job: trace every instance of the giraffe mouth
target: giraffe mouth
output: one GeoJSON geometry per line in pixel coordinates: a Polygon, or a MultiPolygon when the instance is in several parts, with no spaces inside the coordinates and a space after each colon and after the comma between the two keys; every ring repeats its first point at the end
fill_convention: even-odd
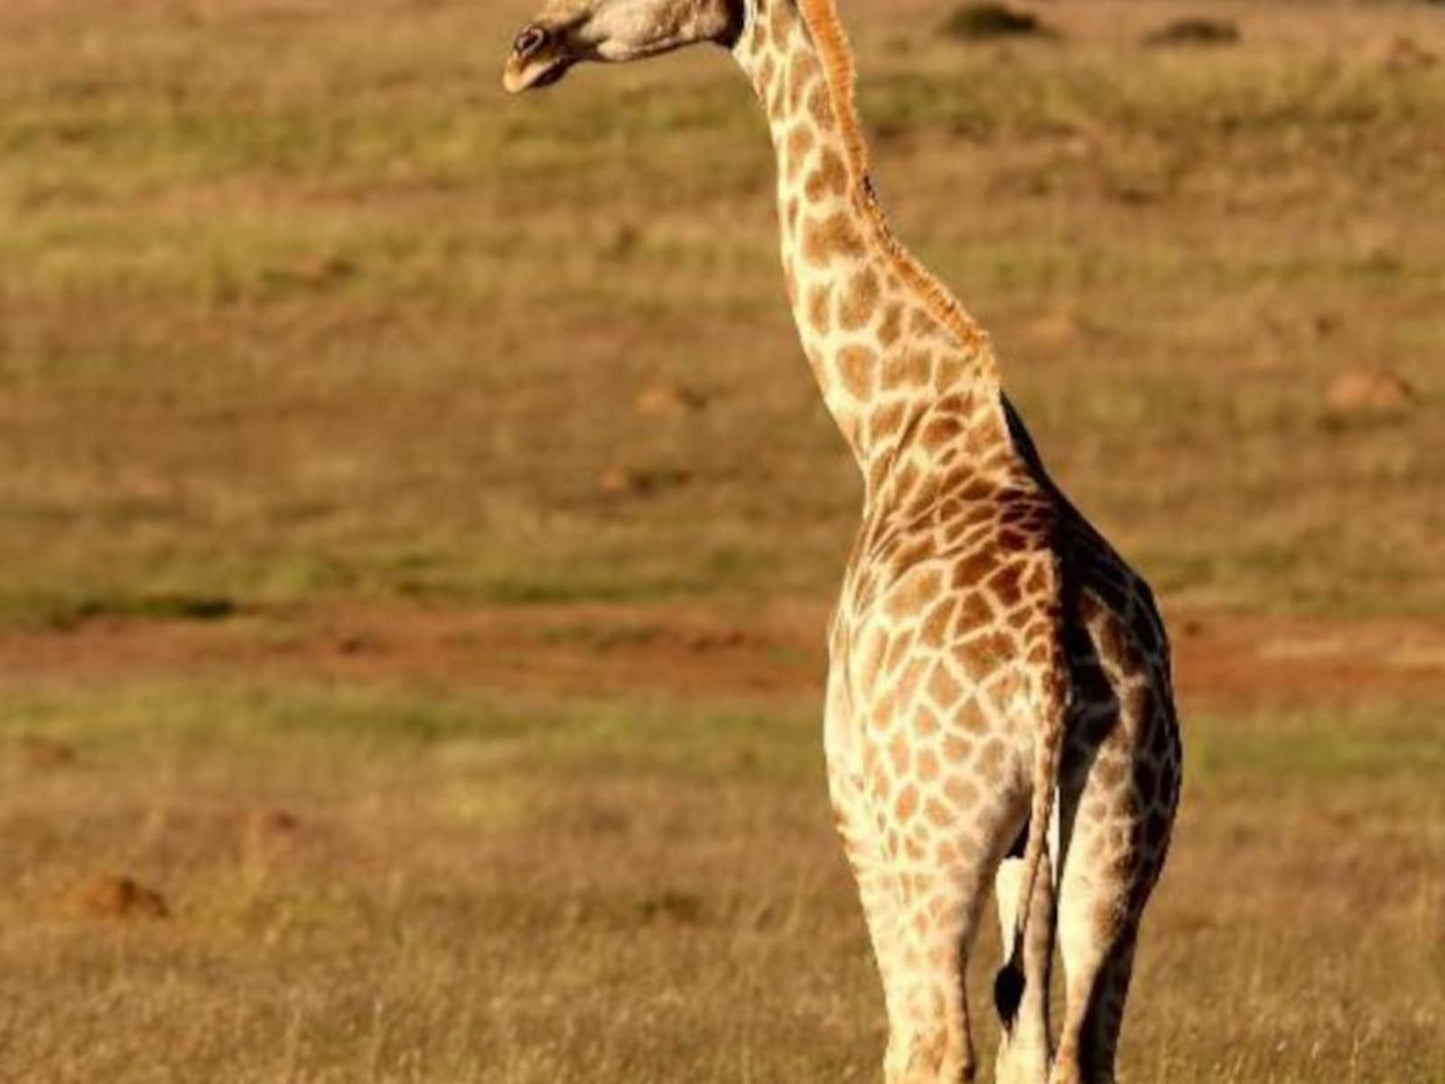
{"type": "Polygon", "coordinates": [[[547,87],[561,81],[577,60],[570,57],[560,56],[545,61],[520,64],[509,63],[504,75],[504,87],[509,93],[516,94],[547,87]]]}

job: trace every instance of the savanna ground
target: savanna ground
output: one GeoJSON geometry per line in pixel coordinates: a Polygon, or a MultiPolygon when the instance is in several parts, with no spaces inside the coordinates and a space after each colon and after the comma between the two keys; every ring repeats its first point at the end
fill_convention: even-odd
{"type": "MultiPolygon", "coordinates": [[[[504,102],[497,70],[526,0],[8,0],[0,25],[0,1082],[871,1082],[883,1047],[880,1002],[853,893],[830,830],[818,745],[821,628],[859,502],[857,480],[796,353],[775,263],[769,150],[747,91],[721,56],[693,54],[632,71],[581,71],[550,96],[504,102]]],[[[1445,1082],[1445,411],[1445,13],[1437,4],[1040,4],[1059,39],[980,44],[938,38],[946,2],[851,0],[881,186],[898,228],[995,333],[1011,386],[1057,476],[1156,584],[1173,620],[1190,771],[1175,854],[1149,919],[1122,1061],[1131,1082],[1445,1082]],[[1144,48],[1148,31],[1199,9],[1240,26],[1236,46],[1144,48]]],[[[978,995],[993,967],[991,933],[977,960],[978,995]]]]}

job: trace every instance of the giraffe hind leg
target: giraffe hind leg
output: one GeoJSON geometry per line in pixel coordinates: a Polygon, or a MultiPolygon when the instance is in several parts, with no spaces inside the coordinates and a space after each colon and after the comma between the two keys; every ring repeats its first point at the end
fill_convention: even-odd
{"type": "Polygon", "coordinates": [[[1050,1084],[1113,1084],[1116,1055],[1137,940],[1137,923],[1132,923],[1108,941],[1088,941],[1071,944],[1069,934],[1063,934],[1063,954],[1066,970],[1072,969],[1067,982],[1068,1009],[1061,1033],[1059,1050],[1050,1084]]]}
{"type": "Polygon", "coordinates": [[[1050,1082],[1054,1084],[1113,1084],[1115,1060],[1142,912],[1152,886],[1155,867],[1126,831],[1122,846],[1117,829],[1110,826],[1111,818],[1094,815],[1077,818],[1068,846],[1058,900],[1058,936],[1065,977],[1066,1005],[1050,1082]]]}
{"type": "MultiPolygon", "coordinates": [[[[948,861],[910,862],[902,855],[893,855],[900,890],[897,951],[901,962],[897,978],[897,1012],[891,1026],[887,1084],[954,1084],[973,1079],[977,1067],[965,978],[979,922],[988,899],[988,889],[1021,819],[1017,797],[1001,794],[973,809],[969,822],[948,829],[952,853],[948,861]]],[[[1037,967],[1048,958],[1042,942],[1031,941],[1030,965],[1037,967]]]]}
{"type": "Polygon", "coordinates": [[[882,983],[890,1035],[898,1033],[903,994],[900,969],[901,945],[896,878],[886,862],[879,833],[859,787],[844,772],[834,774],[831,785],[837,828],[856,881],[874,958],[882,983]]]}
{"type": "MultiPolygon", "coordinates": [[[[1049,860],[1046,856],[1037,881],[1023,956],[1024,988],[1012,1026],[1005,1026],[1000,1036],[995,1073],[996,1084],[1046,1084],[1051,1058],[1049,1015],[1050,974],[1054,944],[1055,890],[1049,860]]],[[[1012,951],[1011,939],[1014,935],[1017,906],[1023,872],[1021,857],[1010,856],[1001,863],[995,879],[995,890],[1005,959],[1012,951]]]]}
{"type": "Polygon", "coordinates": [[[900,872],[884,848],[881,833],[859,791],[845,778],[833,781],[835,811],[839,829],[857,884],[884,992],[889,1025],[888,1049],[884,1064],[887,1084],[957,1084],[974,1079],[976,1063],[970,1032],[962,972],[978,909],[968,898],[966,878],[953,877],[954,871],[935,870],[930,874],[900,872]]]}
{"type": "Polygon", "coordinates": [[[986,872],[982,861],[974,868],[941,868],[899,875],[900,883],[906,882],[900,914],[898,949],[901,963],[897,976],[897,1010],[890,1024],[889,1056],[886,1067],[887,1084],[958,1084],[975,1079],[977,1063],[973,1042],[965,980],[966,967],[980,915],[986,872]]]}

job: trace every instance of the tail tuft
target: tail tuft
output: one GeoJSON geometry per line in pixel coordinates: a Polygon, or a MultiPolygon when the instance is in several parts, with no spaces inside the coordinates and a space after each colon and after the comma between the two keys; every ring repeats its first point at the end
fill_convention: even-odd
{"type": "Polygon", "coordinates": [[[995,982],[994,995],[996,1008],[1005,1030],[1011,1030],[1017,1017],[1025,988],[1025,980],[1021,966],[1016,955],[999,971],[995,982]]]}

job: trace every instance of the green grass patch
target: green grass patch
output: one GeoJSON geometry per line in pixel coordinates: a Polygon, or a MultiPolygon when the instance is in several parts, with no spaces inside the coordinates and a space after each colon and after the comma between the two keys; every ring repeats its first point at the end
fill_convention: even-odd
{"type": "Polygon", "coordinates": [[[79,689],[9,696],[0,703],[0,735],[56,739],[78,748],[82,759],[119,766],[152,756],[224,756],[250,762],[272,756],[289,743],[308,755],[329,748],[340,756],[464,756],[468,748],[501,762],[602,775],[643,771],[698,776],[791,780],[822,775],[816,715],[809,707],[795,714],[724,705],[691,705],[663,700],[575,702],[456,693],[426,688],[338,686],[280,681],[259,685],[237,680],[200,684],[179,679],[108,690],[104,695],[79,689]]]}

